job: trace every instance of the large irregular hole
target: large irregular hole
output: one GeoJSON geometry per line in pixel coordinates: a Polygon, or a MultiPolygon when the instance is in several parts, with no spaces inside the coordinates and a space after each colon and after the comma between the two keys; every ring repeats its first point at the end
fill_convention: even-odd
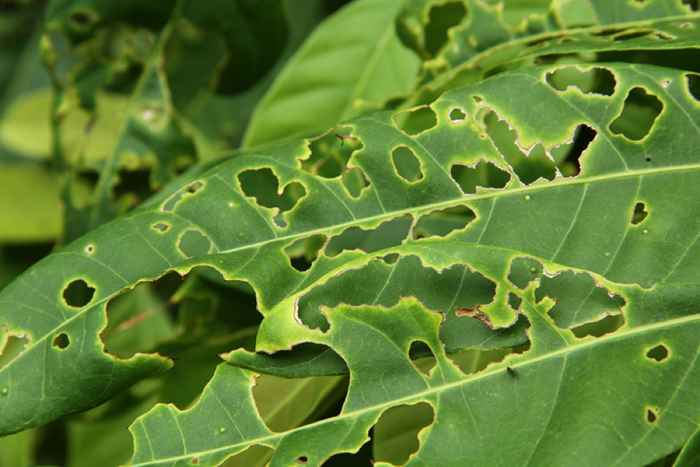
{"type": "Polygon", "coordinates": [[[584,71],[576,66],[566,66],[568,67],[559,68],[546,74],[546,82],[555,89],[559,91],[564,91],[571,87],[575,87],[585,94],[597,94],[611,96],[614,94],[616,83],[615,77],[611,71],[605,68],[595,67],[584,71]]]}
{"type": "Polygon", "coordinates": [[[268,427],[274,432],[283,432],[297,427],[309,421],[315,421],[338,415],[337,405],[341,405],[347,390],[348,378],[343,376],[318,376],[292,379],[264,374],[257,377],[252,390],[254,401],[260,415],[268,427]],[[290,398],[280,397],[281,387],[290,398]]]}
{"type": "Polygon", "coordinates": [[[647,218],[648,214],[646,210],[645,204],[642,202],[636,202],[632,216],[631,222],[633,225],[637,225],[643,222],[647,218]]]}
{"type": "Polygon", "coordinates": [[[68,306],[75,308],[81,308],[89,304],[93,299],[95,292],[95,288],[91,286],[83,279],[76,279],[69,283],[63,291],[62,295],[65,302],[68,306]]]}
{"type": "Polygon", "coordinates": [[[429,377],[432,370],[436,364],[436,359],[434,354],[428,344],[419,340],[411,342],[408,354],[414,365],[422,374],[429,377]]]}
{"type": "Polygon", "coordinates": [[[552,149],[551,153],[560,172],[566,177],[570,177],[578,175],[581,170],[581,157],[591,143],[596,137],[597,133],[594,129],[584,124],[580,124],[576,129],[574,133],[574,141],[570,144],[564,144],[556,148],[552,149]]]}
{"type": "Polygon", "coordinates": [[[345,171],[342,176],[342,182],[349,194],[354,198],[359,198],[364,190],[370,185],[370,182],[362,169],[358,167],[353,167],[345,171]]]}
{"type": "Polygon", "coordinates": [[[513,348],[497,348],[485,350],[472,349],[462,350],[449,354],[448,357],[457,368],[465,375],[470,375],[482,371],[492,364],[502,362],[505,358],[514,353],[523,353],[529,349],[529,341],[521,346],[513,348]]]}
{"type": "Polygon", "coordinates": [[[60,333],[54,337],[52,341],[52,345],[56,348],[63,350],[65,350],[70,344],[70,340],[69,336],[65,333],[60,333]]]}
{"type": "Polygon", "coordinates": [[[202,257],[210,253],[212,249],[212,243],[209,237],[200,231],[193,229],[188,229],[180,236],[177,243],[177,247],[180,253],[186,258],[202,257]]]}
{"type": "Polygon", "coordinates": [[[253,197],[260,206],[279,210],[279,214],[275,216],[275,222],[279,227],[284,227],[285,223],[282,214],[292,209],[297,203],[306,193],[304,186],[298,182],[291,182],[284,186],[283,190],[279,190],[279,180],[272,170],[268,168],[263,169],[247,170],[240,173],[238,176],[241,188],[246,196],[253,197]]]}
{"type": "Polygon", "coordinates": [[[402,405],[390,408],[383,413],[375,425],[373,431],[372,457],[375,462],[384,462],[396,465],[404,465],[412,455],[419,450],[419,441],[418,436],[419,432],[433,423],[435,415],[432,406],[424,401],[414,405],[402,405]]]}
{"type": "Polygon", "coordinates": [[[420,217],[417,222],[413,230],[413,234],[414,238],[434,237],[433,236],[443,237],[456,230],[464,229],[476,217],[473,211],[465,206],[457,206],[441,210],[431,212],[420,217]]]}
{"type": "Polygon", "coordinates": [[[648,93],[643,87],[634,87],[628,93],[624,103],[622,111],[616,119],[612,121],[609,127],[611,132],[615,134],[622,135],[628,139],[634,141],[639,141],[645,138],[650,132],[655,121],[661,113],[663,109],[663,104],[655,95],[648,93]]]}
{"type": "Polygon", "coordinates": [[[696,100],[700,102],[700,75],[696,74],[687,74],[686,76],[687,80],[688,90],[691,96],[696,100]]]}
{"type": "Polygon", "coordinates": [[[669,349],[663,344],[659,344],[649,349],[646,353],[646,357],[649,359],[659,363],[665,361],[669,356],[669,349]]]}
{"type": "Polygon", "coordinates": [[[437,114],[428,106],[423,106],[412,110],[398,112],[392,117],[395,124],[405,133],[409,135],[414,136],[431,129],[437,125],[437,114]]]}
{"type": "Polygon", "coordinates": [[[559,326],[567,328],[583,323],[594,321],[608,315],[620,315],[625,302],[623,298],[596,283],[594,278],[587,274],[570,271],[564,271],[551,278],[543,273],[540,279],[540,284],[535,293],[537,300],[542,300],[545,296],[554,300],[555,304],[550,311],[550,315],[559,326]]]}
{"type": "Polygon", "coordinates": [[[447,42],[449,29],[460,24],[463,20],[467,12],[463,2],[449,2],[441,5],[435,5],[429,10],[428,17],[428,21],[424,29],[425,37],[425,47],[427,52],[432,56],[437,55],[447,42]]]}
{"type": "Polygon", "coordinates": [[[309,270],[317,258],[320,250],[326,242],[327,236],[319,234],[295,241],[284,249],[285,253],[290,258],[290,264],[297,270],[302,272],[309,270]]]}
{"type": "Polygon", "coordinates": [[[310,140],[309,145],[310,154],[308,158],[301,161],[302,168],[309,173],[326,178],[334,178],[343,174],[347,169],[347,164],[353,153],[363,147],[361,140],[352,134],[351,129],[346,127],[339,127],[332,131],[324,134],[317,138],[310,140]]]}
{"type": "Polygon", "coordinates": [[[325,251],[328,256],[333,257],[346,250],[354,250],[358,249],[369,253],[394,246],[398,246],[403,240],[407,238],[412,222],[412,218],[409,214],[381,224],[376,228],[372,230],[367,230],[357,227],[353,227],[330,239],[325,251]]]}
{"type": "Polygon", "coordinates": [[[393,149],[392,154],[392,160],[397,173],[401,178],[410,183],[417,182],[423,178],[423,173],[421,167],[421,162],[412,149],[403,145],[393,149]]]}
{"type": "Polygon", "coordinates": [[[506,172],[498,168],[492,163],[484,161],[479,161],[475,166],[471,167],[464,165],[456,164],[451,167],[451,176],[459,185],[462,190],[465,194],[476,193],[477,187],[504,188],[510,179],[510,175],[506,172]]]}
{"type": "Polygon", "coordinates": [[[554,162],[548,157],[541,145],[537,145],[530,150],[529,154],[525,154],[516,144],[517,138],[517,134],[514,129],[510,129],[508,123],[499,119],[497,114],[492,111],[488,111],[484,117],[484,123],[486,127],[488,135],[496,147],[513,169],[523,183],[529,184],[540,178],[545,178],[549,180],[553,180],[556,174],[554,162]]]}
{"type": "Polygon", "coordinates": [[[616,332],[625,322],[624,317],[620,314],[616,315],[609,315],[600,320],[574,327],[570,329],[577,338],[582,338],[590,336],[599,337],[616,332]]]}
{"type": "Polygon", "coordinates": [[[0,328],[0,369],[1,369],[23,352],[32,340],[24,333],[15,333],[4,330],[4,328],[0,328]]]}
{"type": "MultiPolygon", "coordinates": [[[[373,465],[372,445],[371,441],[366,441],[357,452],[343,452],[333,455],[322,463],[322,467],[372,467],[373,465]]],[[[304,467],[308,463],[300,463],[300,467],[304,467]]],[[[370,431],[370,436],[372,436],[373,430],[372,428],[370,431]]],[[[296,461],[299,463],[299,459],[296,461]]]]}
{"type": "Polygon", "coordinates": [[[508,280],[517,287],[524,290],[529,284],[539,278],[544,270],[541,263],[531,258],[523,257],[516,257],[511,263],[508,280]]]}

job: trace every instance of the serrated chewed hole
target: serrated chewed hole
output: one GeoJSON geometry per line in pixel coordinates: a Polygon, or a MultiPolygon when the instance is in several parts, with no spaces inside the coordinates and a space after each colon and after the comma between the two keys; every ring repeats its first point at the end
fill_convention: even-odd
{"type": "Polygon", "coordinates": [[[645,416],[646,420],[648,423],[653,424],[657,422],[658,418],[658,409],[657,409],[653,407],[646,407],[645,412],[645,416]]]}
{"type": "Polygon", "coordinates": [[[326,133],[318,137],[308,140],[309,156],[301,161],[302,169],[311,174],[326,178],[334,178],[343,174],[347,169],[347,164],[353,153],[363,147],[361,140],[353,134],[350,128],[343,127],[339,127],[334,130],[326,133]]]}
{"type": "Polygon", "coordinates": [[[545,79],[550,86],[559,91],[565,91],[570,87],[578,88],[582,92],[586,94],[596,94],[610,96],[614,94],[616,83],[615,77],[611,71],[605,68],[596,67],[587,70],[583,70],[575,66],[567,66],[547,73],[545,79]]]}
{"type": "Polygon", "coordinates": [[[317,258],[320,250],[326,242],[327,236],[319,234],[307,238],[301,239],[295,241],[283,250],[288,257],[291,265],[297,270],[301,272],[309,270],[317,258]]]}
{"type": "Polygon", "coordinates": [[[75,308],[81,308],[89,304],[93,299],[95,292],[95,288],[91,286],[83,279],[76,279],[68,284],[64,289],[62,295],[65,302],[68,306],[75,308]]]}
{"type": "Polygon", "coordinates": [[[306,190],[302,184],[298,182],[291,182],[284,186],[284,190],[279,190],[279,179],[270,168],[246,170],[238,174],[238,178],[241,188],[246,196],[254,198],[258,205],[269,208],[278,210],[278,215],[275,216],[274,221],[277,226],[282,227],[286,226],[282,213],[286,212],[292,209],[302,197],[306,195],[306,190]]]}
{"type": "Polygon", "coordinates": [[[483,161],[479,161],[475,166],[471,167],[460,164],[456,164],[451,167],[451,175],[454,181],[458,183],[463,193],[467,194],[476,193],[477,187],[498,188],[504,188],[510,179],[510,175],[506,172],[498,168],[492,163],[483,161]]]}
{"type": "Polygon", "coordinates": [[[428,13],[428,21],[424,29],[425,37],[425,46],[426,50],[431,56],[435,56],[444,47],[447,42],[449,29],[460,24],[467,14],[466,8],[462,2],[448,2],[443,4],[432,6],[428,13]]]}
{"type": "Polygon", "coordinates": [[[609,127],[611,132],[615,134],[621,135],[632,141],[639,141],[645,138],[651,131],[654,123],[661,113],[663,109],[663,104],[655,95],[648,93],[644,88],[636,87],[629,91],[625,99],[622,111],[616,119],[612,121],[609,127]]]}
{"type": "Polygon", "coordinates": [[[642,202],[637,202],[635,205],[631,221],[631,225],[637,225],[643,222],[647,218],[648,214],[646,210],[645,204],[642,202]]]}
{"type": "Polygon", "coordinates": [[[449,208],[431,212],[420,217],[417,222],[413,230],[414,238],[423,238],[436,236],[443,237],[456,230],[464,229],[476,217],[473,211],[465,206],[457,206],[449,208]]]}
{"type": "Polygon", "coordinates": [[[426,376],[430,376],[432,370],[436,364],[436,358],[429,345],[423,341],[416,340],[410,343],[408,355],[417,369],[426,376]]]}
{"type": "Polygon", "coordinates": [[[700,103],[700,75],[696,74],[687,74],[686,76],[689,94],[696,100],[700,103]]]}
{"type": "Polygon", "coordinates": [[[414,183],[419,181],[423,178],[423,174],[420,161],[412,149],[403,145],[393,149],[392,154],[392,160],[398,175],[406,181],[410,183],[414,183]]]}
{"type": "Polygon", "coordinates": [[[450,111],[448,116],[451,122],[456,124],[459,123],[463,122],[466,118],[467,115],[463,109],[456,107],[458,108],[454,108],[450,111]]]}
{"type": "Polygon", "coordinates": [[[412,222],[412,218],[409,214],[383,223],[374,229],[370,230],[365,230],[358,227],[353,227],[348,229],[336,236],[331,238],[326,247],[325,252],[329,257],[334,257],[346,250],[361,250],[368,253],[399,245],[402,241],[408,237],[409,232],[412,222]]]}
{"type": "Polygon", "coordinates": [[[398,112],[394,114],[392,118],[395,124],[405,133],[409,135],[414,136],[434,128],[437,124],[437,114],[428,106],[424,106],[411,110],[398,112]]]}
{"type": "Polygon", "coordinates": [[[667,347],[662,344],[658,344],[646,352],[646,357],[649,359],[659,363],[665,361],[669,356],[669,351],[667,347]]]}
{"type": "Polygon", "coordinates": [[[180,253],[186,258],[191,258],[204,256],[210,253],[212,248],[212,242],[207,236],[198,230],[191,229],[186,231],[178,238],[177,247],[180,253]]]}
{"type": "Polygon", "coordinates": [[[70,340],[69,336],[65,333],[60,333],[53,338],[52,345],[56,348],[57,348],[61,350],[65,350],[70,344],[70,340]]]}
{"type": "Polygon", "coordinates": [[[405,465],[409,459],[420,447],[418,435],[423,429],[431,425],[434,421],[435,416],[433,407],[424,401],[414,405],[402,405],[390,408],[383,413],[375,425],[373,431],[373,461],[378,462],[383,462],[395,465],[405,465]]]}

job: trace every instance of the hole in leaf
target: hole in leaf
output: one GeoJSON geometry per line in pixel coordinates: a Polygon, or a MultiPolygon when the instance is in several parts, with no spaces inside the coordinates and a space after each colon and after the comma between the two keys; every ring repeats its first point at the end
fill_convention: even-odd
{"type": "Polygon", "coordinates": [[[405,465],[411,455],[418,451],[419,447],[418,435],[420,431],[434,423],[434,411],[431,405],[424,401],[414,405],[402,405],[388,409],[381,416],[375,425],[373,431],[373,458],[375,462],[384,462],[396,465],[405,465]]]}
{"type": "Polygon", "coordinates": [[[620,33],[613,36],[613,40],[616,42],[620,42],[644,37],[652,35],[654,31],[650,29],[643,29],[639,30],[635,30],[625,31],[620,33]]]}
{"type": "Polygon", "coordinates": [[[694,74],[687,74],[686,76],[687,80],[688,90],[691,96],[696,100],[700,102],[700,75],[694,74]]]}
{"type": "Polygon", "coordinates": [[[599,337],[616,332],[625,322],[624,317],[620,314],[616,315],[609,315],[597,321],[596,321],[571,328],[571,330],[577,338],[583,338],[588,336],[599,337]]]}
{"type": "Polygon", "coordinates": [[[453,165],[451,169],[451,176],[459,185],[464,194],[476,193],[477,187],[500,188],[504,188],[510,179],[510,175],[489,162],[480,161],[473,167],[457,164],[453,165]]]}
{"type": "Polygon", "coordinates": [[[424,30],[425,36],[425,44],[427,52],[432,56],[437,55],[447,42],[449,29],[461,23],[466,15],[466,8],[462,2],[450,2],[440,5],[435,5],[429,10],[427,23],[424,30]]]}
{"type": "Polygon", "coordinates": [[[415,367],[426,376],[430,376],[430,373],[436,364],[436,359],[434,354],[428,344],[423,341],[418,340],[411,342],[408,354],[415,367]]]}
{"type": "Polygon", "coordinates": [[[154,231],[161,233],[165,233],[170,230],[171,226],[169,223],[163,222],[160,222],[156,223],[151,226],[154,231]]]}
{"type": "Polygon", "coordinates": [[[455,108],[451,110],[449,114],[449,118],[452,123],[459,123],[463,122],[466,118],[466,114],[463,109],[459,108],[455,108]]]}
{"type": "Polygon", "coordinates": [[[311,268],[317,257],[320,250],[328,238],[324,235],[319,234],[295,241],[284,249],[285,253],[290,258],[290,264],[297,270],[303,272],[311,268]]]}
{"type": "Polygon", "coordinates": [[[354,167],[345,171],[342,176],[342,182],[349,194],[354,198],[359,198],[363,190],[368,187],[370,183],[363,170],[358,167],[354,167]]]}
{"type": "Polygon", "coordinates": [[[24,351],[31,341],[27,334],[23,333],[16,333],[6,331],[6,328],[0,327],[0,369],[16,358],[20,354],[24,351]]]}
{"type": "Polygon", "coordinates": [[[611,96],[614,94],[616,83],[615,77],[611,71],[605,68],[596,67],[586,70],[582,70],[575,66],[569,66],[560,68],[546,74],[546,82],[555,89],[559,91],[565,91],[570,87],[575,87],[585,94],[597,94],[611,96]]]}
{"type": "Polygon", "coordinates": [[[186,192],[192,195],[196,194],[197,193],[204,187],[204,183],[200,181],[195,181],[191,183],[185,188],[186,192]]]}
{"type": "Polygon", "coordinates": [[[291,210],[306,193],[304,186],[298,182],[289,182],[280,193],[279,186],[279,180],[272,170],[268,168],[263,169],[249,170],[241,172],[238,176],[241,188],[246,196],[254,198],[259,205],[268,208],[277,208],[280,212],[275,218],[275,223],[279,226],[283,226],[284,222],[282,213],[291,210]]]}
{"type": "Polygon", "coordinates": [[[508,296],[508,303],[510,307],[514,310],[519,310],[522,300],[521,298],[513,293],[509,293],[508,296]]]}
{"type": "Polygon", "coordinates": [[[477,373],[483,370],[491,364],[501,362],[509,355],[515,353],[512,348],[494,348],[496,349],[480,350],[474,349],[460,350],[456,352],[448,354],[448,357],[456,367],[457,366],[464,375],[468,375],[477,373]]]}
{"type": "Polygon", "coordinates": [[[475,217],[474,211],[465,206],[458,206],[441,210],[431,212],[420,217],[417,222],[413,230],[414,238],[421,238],[434,236],[443,237],[456,230],[464,229],[475,217]]]}
{"type": "Polygon", "coordinates": [[[308,463],[308,457],[306,456],[301,456],[297,458],[297,463],[301,464],[305,464],[308,463]]]}
{"type": "Polygon", "coordinates": [[[584,124],[580,124],[576,129],[574,135],[574,141],[570,144],[564,144],[556,148],[552,149],[551,154],[555,161],[560,172],[566,177],[570,177],[578,175],[581,170],[581,157],[591,143],[597,137],[597,132],[592,128],[584,124]]]}
{"type": "Polygon", "coordinates": [[[669,357],[669,351],[667,347],[663,344],[659,344],[650,349],[646,353],[646,357],[657,362],[661,362],[665,360],[669,357]]]}
{"type": "Polygon", "coordinates": [[[358,249],[363,251],[369,253],[401,244],[402,241],[407,238],[412,221],[410,214],[381,224],[373,230],[364,230],[358,227],[353,227],[330,239],[325,251],[328,256],[333,257],[345,250],[354,250],[358,249]]]}
{"type": "MultiPolygon", "coordinates": [[[[373,467],[372,442],[368,441],[362,445],[358,451],[354,453],[346,452],[339,453],[334,455],[324,462],[323,462],[322,467],[373,467]]],[[[372,434],[374,429],[370,429],[370,437],[372,434]]]]}
{"type": "Polygon", "coordinates": [[[612,121],[609,127],[612,133],[622,135],[628,139],[634,141],[639,141],[646,137],[650,132],[655,121],[661,113],[663,108],[663,104],[655,95],[647,93],[645,89],[640,87],[635,87],[629,91],[625,100],[622,111],[616,119],[612,121]]]}
{"type": "Polygon", "coordinates": [[[348,162],[353,153],[363,147],[361,140],[352,134],[351,128],[343,127],[338,127],[334,131],[328,132],[320,136],[309,141],[309,146],[310,154],[308,158],[301,161],[302,167],[306,172],[326,178],[335,178],[346,172],[348,162]]]}
{"type": "Polygon", "coordinates": [[[531,258],[523,257],[518,257],[513,260],[511,264],[508,280],[517,287],[524,290],[530,283],[539,278],[543,271],[543,268],[541,263],[531,258]]]}
{"type": "Polygon", "coordinates": [[[637,225],[643,222],[647,218],[648,214],[645,208],[645,204],[642,202],[637,202],[634,209],[631,222],[633,225],[637,225]]]}
{"type": "Polygon", "coordinates": [[[84,279],[78,279],[71,282],[63,291],[63,297],[67,305],[74,308],[81,308],[87,305],[92,301],[95,292],[95,288],[90,286],[84,279]]]}
{"type": "Polygon", "coordinates": [[[594,278],[587,274],[570,271],[563,271],[552,277],[543,274],[540,280],[540,286],[535,290],[535,295],[538,302],[546,296],[554,300],[555,304],[549,312],[550,315],[557,325],[564,328],[569,328],[584,323],[595,321],[605,315],[620,315],[625,304],[624,299],[596,283],[594,278]]]}
{"type": "Polygon", "coordinates": [[[85,248],[85,253],[89,255],[93,255],[95,252],[95,245],[93,244],[87,244],[85,248]]]}
{"type": "Polygon", "coordinates": [[[417,182],[423,178],[423,174],[421,168],[421,162],[415,154],[412,149],[406,146],[399,146],[392,151],[392,160],[395,168],[399,176],[409,183],[417,182]]]}
{"type": "Polygon", "coordinates": [[[184,232],[179,238],[177,243],[177,247],[180,253],[186,258],[200,257],[209,254],[212,248],[212,242],[205,234],[198,230],[190,229],[184,232]]]}
{"type": "Polygon", "coordinates": [[[70,340],[69,336],[65,333],[60,333],[53,338],[52,345],[55,347],[62,350],[66,349],[70,344],[70,340]]]}
{"type": "Polygon", "coordinates": [[[259,413],[265,423],[272,431],[283,432],[297,427],[309,421],[315,421],[338,415],[334,406],[343,402],[347,387],[347,377],[331,376],[320,376],[290,379],[272,375],[264,374],[257,377],[252,391],[254,400],[259,413]],[[282,393],[293,395],[291,400],[280,397],[282,393]],[[332,414],[328,411],[332,409],[332,414]]]}
{"type": "Polygon", "coordinates": [[[553,180],[556,174],[554,162],[547,156],[542,146],[539,144],[530,149],[529,155],[524,154],[516,143],[517,141],[517,134],[515,130],[511,130],[507,122],[500,120],[495,112],[489,110],[484,117],[484,122],[486,126],[488,135],[493,143],[513,169],[523,183],[529,184],[540,178],[545,178],[549,180],[553,180]]]}
{"type": "Polygon", "coordinates": [[[655,423],[658,419],[658,413],[657,409],[651,407],[647,407],[646,410],[646,421],[651,424],[655,423]]]}
{"type": "Polygon", "coordinates": [[[409,135],[414,136],[431,129],[437,125],[437,116],[430,106],[423,106],[412,110],[399,112],[393,115],[393,122],[405,133],[409,135]]]}

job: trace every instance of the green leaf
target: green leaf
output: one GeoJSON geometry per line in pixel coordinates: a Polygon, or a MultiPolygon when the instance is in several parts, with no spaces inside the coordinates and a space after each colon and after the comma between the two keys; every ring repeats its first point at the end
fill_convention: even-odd
{"type": "MultiPolygon", "coordinates": [[[[257,339],[257,350],[273,352],[311,341],[323,335],[323,320],[306,328],[296,306],[331,278],[377,264],[401,264],[386,255],[417,256],[424,267],[439,272],[457,266],[494,284],[490,302],[479,301],[473,281],[466,281],[463,297],[458,275],[452,284],[427,280],[410,290],[388,280],[354,283],[355,290],[375,289],[373,303],[393,305],[391,296],[428,297],[425,302],[470,323],[464,346],[478,348],[489,328],[506,328],[515,323],[517,302],[524,299],[523,284],[510,276],[510,265],[517,257],[530,257],[551,275],[571,270],[592,289],[600,285],[626,302],[625,326],[632,327],[692,318],[697,311],[696,256],[698,224],[693,220],[698,194],[696,151],[698,102],[688,91],[689,74],[665,68],[605,64],[617,81],[612,95],[589,95],[572,88],[560,92],[546,81],[558,65],[503,74],[473,86],[451,91],[420,112],[434,112],[434,127],[416,134],[418,121],[401,122],[405,112],[374,114],[347,124],[360,145],[348,164],[363,171],[369,184],[356,199],[346,190],[341,177],[326,178],[306,172],[300,162],[309,156],[309,141],[272,147],[198,169],[123,219],[102,227],[41,262],[0,293],[0,326],[3,343],[11,341],[18,351],[6,358],[0,371],[2,432],[16,431],[96,404],[138,379],[169,366],[161,357],[140,355],[124,361],[103,352],[99,334],[105,323],[105,305],[126,289],[174,270],[184,273],[201,264],[219,270],[227,280],[247,280],[255,290],[263,320],[257,339]],[[491,142],[486,116],[496,113],[516,131],[514,144],[524,151],[539,145],[548,150],[569,143],[579,125],[587,125],[597,134],[580,157],[580,174],[524,184],[491,142]],[[662,102],[662,111],[651,123],[650,133],[640,142],[612,132],[609,125],[621,116],[631,89],[642,88],[662,102]],[[472,165],[478,161],[490,163],[511,175],[504,188],[480,187],[466,195],[450,175],[453,164],[472,165]],[[443,237],[413,238],[412,221],[458,206],[473,211],[463,227],[443,237]],[[320,234],[344,251],[321,250],[314,264],[306,271],[296,270],[286,249],[299,240],[320,234]],[[402,179],[395,170],[390,154],[398,146],[408,147],[420,160],[423,179],[414,183],[402,179]],[[267,168],[274,176],[271,194],[264,196],[244,184],[240,175],[267,168]],[[76,285],[95,293],[70,307],[61,296],[76,285]],[[428,301],[437,287],[448,287],[455,302],[428,301]],[[650,214],[642,223],[632,223],[636,204],[642,203],[650,214]],[[377,228],[386,234],[380,243],[363,243],[366,233],[377,228]],[[72,345],[58,350],[51,341],[65,332],[72,345]],[[282,195],[294,185],[305,195],[291,202],[282,195]],[[452,121],[449,116],[457,106],[466,117],[452,121]]],[[[555,312],[556,321],[569,328],[602,319],[612,308],[598,305],[589,309],[586,296],[573,308],[555,312]]],[[[268,432],[259,424],[251,422],[250,436],[268,432]]],[[[506,335],[507,348],[519,341],[506,335]]],[[[247,391],[243,375],[238,390],[247,391]]]]}
{"type": "Polygon", "coordinates": [[[396,33],[394,22],[403,4],[403,0],[360,0],[345,7],[324,21],[305,42],[283,69],[255,111],[244,139],[244,146],[251,147],[299,134],[306,135],[329,127],[369,109],[379,108],[391,98],[403,96],[413,89],[417,76],[419,60],[413,53],[402,45],[396,33]]]}
{"type": "Polygon", "coordinates": [[[421,447],[406,465],[462,465],[465,459],[478,465],[489,465],[496,449],[501,460],[510,465],[536,464],[557,465],[607,465],[617,462],[638,465],[653,459],[654,453],[675,448],[673,439],[695,428],[693,421],[697,415],[697,391],[679,391],[677,385],[697,377],[697,347],[694,336],[698,331],[698,315],[630,328],[611,337],[576,342],[572,335],[557,329],[546,317],[547,304],[535,305],[526,301],[523,311],[530,321],[533,344],[530,352],[473,376],[465,375],[444,355],[438,334],[440,315],[426,310],[414,300],[405,300],[393,308],[343,306],[329,311],[330,330],[324,335],[314,334],[313,340],[331,345],[348,362],[353,378],[341,413],[336,417],[284,432],[270,432],[253,410],[250,400],[250,375],[223,363],[195,406],[183,412],[159,405],[132,425],[135,442],[134,466],[175,465],[191,462],[213,465],[251,445],[263,445],[276,449],[270,465],[290,465],[302,458],[316,466],[333,454],[357,450],[380,415],[391,407],[425,402],[433,408],[435,420],[420,436],[421,447]],[[407,355],[410,343],[417,338],[428,345],[437,358],[437,365],[427,377],[412,365],[407,355]],[[644,356],[662,338],[674,356],[660,364],[644,356]],[[625,405],[600,399],[600,388],[613,385],[625,395],[625,405]],[[588,455],[571,459],[571,451],[584,446],[588,455]],[[576,413],[582,424],[569,423],[570,414],[576,413]],[[684,417],[673,416],[677,410],[683,410],[684,417]],[[202,436],[202,426],[209,428],[209,434],[202,436]],[[529,421],[524,431],[523,420],[529,421]]]}

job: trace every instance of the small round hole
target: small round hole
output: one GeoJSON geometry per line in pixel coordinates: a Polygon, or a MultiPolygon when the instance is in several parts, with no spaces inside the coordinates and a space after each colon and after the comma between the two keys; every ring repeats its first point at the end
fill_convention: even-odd
{"type": "Polygon", "coordinates": [[[61,333],[57,335],[56,335],[53,340],[52,342],[54,347],[55,347],[62,350],[66,349],[70,344],[70,340],[69,336],[65,333],[61,333]]]}
{"type": "Polygon", "coordinates": [[[155,224],[153,224],[152,227],[154,230],[160,233],[165,233],[169,230],[171,226],[168,224],[161,222],[155,224]]]}
{"type": "Polygon", "coordinates": [[[669,355],[669,351],[667,347],[663,344],[659,344],[650,349],[646,353],[646,357],[651,360],[653,360],[657,362],[661,362],[667,359],[669,355]]]}
{"type": "Polygon", "coordinates": [[[647,422],[651,423],[655,423],[658,419],[658,416],[654,409],[650,408],[646,408],[646,418],[647,422]]]}
{"type": "Polygon", "coordinates": [[[86,254],[91,255],[93,255],[95,251],[95,246],[92,244],[90,244],[86,246],[85,249],[86,254]]]}
{"type": "Polygon", "coordinates": [[[298,456],[297,462],[301,464],[305,464],[308,463],[308,457],[306,456],[300,456],[299,458],[298,456]]]}
{"type": "Polygon", "coordinates": [[[88,285],[87,282],[81,279],[78,279],[71,282],[63,291],[63,297],[67,305],[74,308],[82,308],[90,303],[94,296],[95,288],[88,285]]]}

